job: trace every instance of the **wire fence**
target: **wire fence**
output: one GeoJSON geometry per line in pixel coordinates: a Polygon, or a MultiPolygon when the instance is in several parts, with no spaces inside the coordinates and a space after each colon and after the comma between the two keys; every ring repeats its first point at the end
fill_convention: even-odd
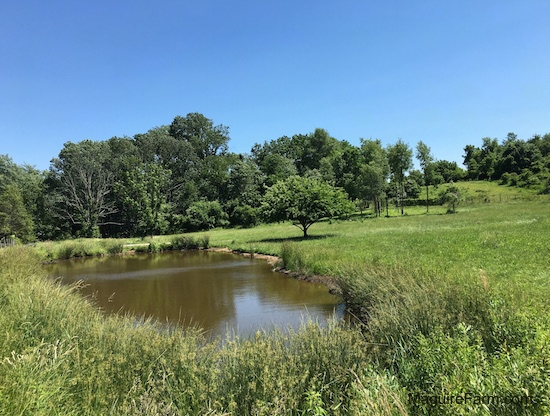
{"type": "Polygon", "coordinates": [[[4,237],[0,239],[0,248],[2,248],[10,246],[15,246],[16,244],[16,239],[4,237]]]}

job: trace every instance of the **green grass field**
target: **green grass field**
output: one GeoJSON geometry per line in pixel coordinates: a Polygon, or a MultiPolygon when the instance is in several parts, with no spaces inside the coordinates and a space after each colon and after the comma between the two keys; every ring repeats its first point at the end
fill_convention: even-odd
{"type": "MultiPolygon", "coordinates": [[[[349,220],[323,221],[310,227],[310,238],[302,239],[300,230],[288,223],[264,225],[249,229],[222,229],[186,235],[187,242],[209,239],[209,246],[281,256],[285,267],[304,273],[325,274],[337,277],[355,321],[351,327],[335,324],[323,329],[311,323],[292,333],[258,333],[254,339],[230,341],[222,345],[205,341],[197,330],[166,332],[151,322],[136,325],[134,318],[104,317],[76,294],[78,288],[67,288],[44,279],[37,258],[50,259],[76,255],[117,253],[126,250],[123,245],[151,240],[81,240],[39,244],[33,249],[19,247],[0,250],[0,327],[5,335],[0,340],[0,414],[204,414],[391,415],[396,414],[497,415],[550,414],[550,200],[530,192],[483,182],[463,183],[467,195],[482,194],[489,202],[462,202],[456,214],[446,214],[447,207],[431,207],[428,215],[423,206],[407,207],[405,217],[390,209],[390,218],[353,217],[349,220]]],[[[156,249],[176,240],[172,235],[153,238],[156,249]]]]}

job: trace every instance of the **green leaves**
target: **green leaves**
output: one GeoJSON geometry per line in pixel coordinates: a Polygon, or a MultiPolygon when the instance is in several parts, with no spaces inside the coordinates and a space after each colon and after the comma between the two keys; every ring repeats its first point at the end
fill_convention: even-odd
{"type": "Polygon", "coordinates": [[[266,219],[270,221],[279,221],[290,220],[303,231],[305,237],[307,237],[307,231],[310,226],[324,218],[342,215],[352,211],[352,203],[348,200],[347,195],[343,190],[331,186],[320,180],[308,177],[291,176],[286,180],[278,182],[267,190],[262,206],[262,211],[266,219]]]}
{"type": "Polygon", "coordinates": [[[0,236],[6,236],[14,235],[26,242],[33,239],[33,222],[32,218],[25,208],[22,196],[18,188],[13,185],[9,185],[4,188],[4,192],[0,196],[0,236]]]}
{"type": "Polygon", "coordinates": [[[118,197],[122,199],[125,213],[132,224],[133,232],[140,236],[151,235],[156,231],[160,231],[159,226],[162,219],[162,209],[166,199],[166,188],[169,182],[171,172],[160,165],[155,163],[141,163],[126,173],[124,179],[116,184],[116,193],[118,197]]]}

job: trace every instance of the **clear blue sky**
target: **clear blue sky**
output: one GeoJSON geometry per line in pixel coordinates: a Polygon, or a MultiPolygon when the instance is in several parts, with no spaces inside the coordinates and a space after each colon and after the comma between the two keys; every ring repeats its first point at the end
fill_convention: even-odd
{"type": "Polygon", "coordinates": [[[413,148],[420,139],[430,146],[435,158],[461,162],[465,144],[481,145],[481,138],[489,136],[503,140],[509,131],[524,139],[550,130],[550,0],[464,0],[460,1],[362,0],[319,1],[305,0],[205,0],[201,1],[99,0],[92,1],[48,0],[0,1],[0,154],[9,154],[17,164],[28,163],[45,170],[66,141],[101,140],[144,132],[153,127],[170,123],[176,115],[198,112],[230,128],[230,151],[249,152],[252,144],[288,135],[311,132],[317,127],[325,128],[332,136],[358,145],[360,138],[380,138],[386,145],[401,138],[413,148]]]}

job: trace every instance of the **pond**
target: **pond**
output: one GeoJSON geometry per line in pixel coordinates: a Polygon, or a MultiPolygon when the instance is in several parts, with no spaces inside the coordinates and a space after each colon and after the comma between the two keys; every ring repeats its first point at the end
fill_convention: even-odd
{"type": "Polygon", "coordinates": [[[69,284],[82,280],[85,284],[82,293],[93,298],[96,304],[107,313],[129,313],[139,316],[153,317],[162,322],[184,326],[201,326],[210,336],[223,335],[229,330],[245,337],[260,328],[267,329],[276,326],[284,330],[289,324],[296,329],[304,319],[310,318],[322,324],[335,314],[337,318],[343,318],[345,307],[340,297],[330,294],[324,285],[306,282],[272,271],[271,266],[262,260],[247,258],[233,254],[202,251],[143,253],[130,255],[66,260],[46,266],[51,277],[61,277],[64,283],[69,284]]]}

